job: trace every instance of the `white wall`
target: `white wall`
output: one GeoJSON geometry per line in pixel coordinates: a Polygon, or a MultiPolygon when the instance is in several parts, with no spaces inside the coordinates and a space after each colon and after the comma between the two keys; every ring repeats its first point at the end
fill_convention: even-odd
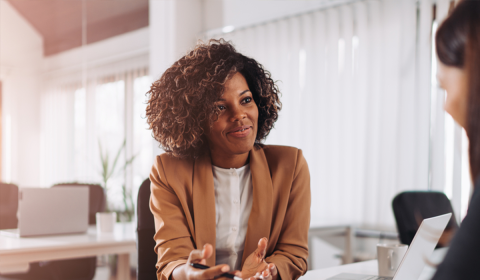
{"type": "Polygon", "coordinates": [[[103,40],[83,47],[79,47],[69,50],[44,58],[43,67],[43,75],[46,79],[65,82],[80,82],[81,80],[84,63],[86,67],[88,78],[111,75],[115,73],[122,72],[135,68],[148,67],[149,41],[150,34],[149,27],[145,27],[140,29],[103,40]]]}
{"type": "Polygon", "coordinates": [[[223,27],[224,25],[224,0],[203,0],[203,14],[202,29],[203,31],[207,30],[211,30],[223,27]]]}
{"type": "Polygon", "coordinates": [[[204,34],[211,32],[218,35],[218,30],[226,26],[232,26],[239,28],[315,10],[328,6],[349,2],[353,0],[264,0],[260,1],[256,0],[150,0],[149,4],[150,22],[150,72],[153,79],[158,79],[161,75],[170,65],[195,46],[196,41],[203,38],[204,34]]]}
{"type": "Polygon", "coordinates": [[[39,75],[42,63],[43,49],[43,41],[39,33],[25,20],[16,11],[6,0],[0,0],[0,78],[3,84],[3,93],[2,112],[3,116],[2,137],[3,150],[2,157],[2,181],[9,181],[24,186],[37,186],[39,175],[39,140],[40,136],[39,123],[39,93],[42,89],[42,83],[39,75]],[[9,118],[11,125],[6,125],[9,118]]]}
{"type": "Polygon", "coordinates": [[[236,29],[263,23],[270,21],[292,16],[303,13],[317,10],[326,7],[337,5],[344,3],[352,2],[352,0],[261,0],[203,0],[203,26],[202,30],[208,34],[218,34],[218,30],[226,26],[232,26],[236,29]]]}
{"type": "Polygon", "coordinates": [[[353,2],[350,0],[281,0],[264,0],[260,1],[256,0],[223,0],[223,26],[227,26],[231,25],[237,28],[265,22],[302,13],[317,10],[323,7],[342,4],[348,2],[353,2]]]}

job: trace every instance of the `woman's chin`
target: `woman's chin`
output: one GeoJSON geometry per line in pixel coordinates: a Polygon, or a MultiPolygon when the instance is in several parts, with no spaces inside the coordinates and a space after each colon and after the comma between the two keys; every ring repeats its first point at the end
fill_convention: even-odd
{"type": "Polygon", "coordinates": [[[240,149],[235,149],[233,153],[237,155],[249,153],[252,150],[253,146],[253,145],[249,147],[238,148],[240,149]]]}
{"type": "Polygon", "coordinates": [[[237,145],[233,147],[230,148],[231,154],[234,155],[239,155],[247,153],[249,153],[252,149],[254,145],[254,142],[250,143],[245,143],[242,145],[237,145]]]}

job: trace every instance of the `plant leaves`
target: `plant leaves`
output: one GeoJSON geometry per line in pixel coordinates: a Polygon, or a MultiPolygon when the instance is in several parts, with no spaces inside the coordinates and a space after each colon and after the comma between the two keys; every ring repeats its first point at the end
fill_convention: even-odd
{"type": "Polygon", "coordinates": [[[126,139],[124,139],[124,140],[119,150],[118,150],[116,155],[111,169],[108,173],[108,177],[110,178],[114,172],[119,158],[122,151],[125,147],[126,143],[126,139]]]}

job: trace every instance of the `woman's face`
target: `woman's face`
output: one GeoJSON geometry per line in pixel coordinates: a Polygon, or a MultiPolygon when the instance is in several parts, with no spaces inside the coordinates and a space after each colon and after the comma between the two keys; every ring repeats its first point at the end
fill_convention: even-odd
{"type": "Polygon", "coordinates": [[[212,155],[219,156],[230,157],[237,155],[248,153],[253,147],[257,133],[258,121],[258,109],[253,99],[253,96],[243,75],[237,72],[225,85],[225,90],[220,100],[216,102],[216,105],[221,111],[217,119],[206,133],[212,155]]]}
{"type": "Polygon", "coordinates": [[[439,66],[437,74],[438,79],[441,87],[446,90],[447,95],[444,107],[446,111],[450,114],[457,123],[463,127],[467,126],[466,125],[467,109],[468,91],[468,87],[467,76],[465,70],[457,67],[449,66],[442,64],[444,63],[439,62],[439,66]]]}

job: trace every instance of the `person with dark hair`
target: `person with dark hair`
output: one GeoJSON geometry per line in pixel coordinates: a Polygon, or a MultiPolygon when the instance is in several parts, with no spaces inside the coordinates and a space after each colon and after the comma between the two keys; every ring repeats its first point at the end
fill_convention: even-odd
{"type": "Polygon", "coordinates": [[[147,120],[153,135],[165,152],[157,156],[150,175],[151,185],[151,196],[150,207],[155,219],[157,263],[157,278],[166,280],[201,279],[215,279],[227,271],[245,279],[296,279],[307,272],[308,234],[310,219],[310,179],[308,167],[301,150],[291,147],[267,145],[262,144],[277,120],[280,109],[279,90],[269,73],[256,61],[237,52],[232,44],[221,39],[197,44],[195,48],[177,61],[163,73],[160,79],[153,83],[148,93],[147,120]],[[193,264],[208,265],[207,269],[194,269],[193,264]]]}
{"type": "Polygon", "coordinates": [[[480,1],[468,1],[464,0],[459,2],[447,19],[441,24],[436,34],[436,48],[439,61],[438,79],[442,87],[446,90],[447,96],[445,104],[445,109],[454,119],[460,125],[465,128],[469,141],[469,156],[471,176],[474,183],[474,190],[467,213],[459,229],[451,242],[450,247],[445,258],[438,268],[433,280],[480,279],[480,148],[480,1]]]}

